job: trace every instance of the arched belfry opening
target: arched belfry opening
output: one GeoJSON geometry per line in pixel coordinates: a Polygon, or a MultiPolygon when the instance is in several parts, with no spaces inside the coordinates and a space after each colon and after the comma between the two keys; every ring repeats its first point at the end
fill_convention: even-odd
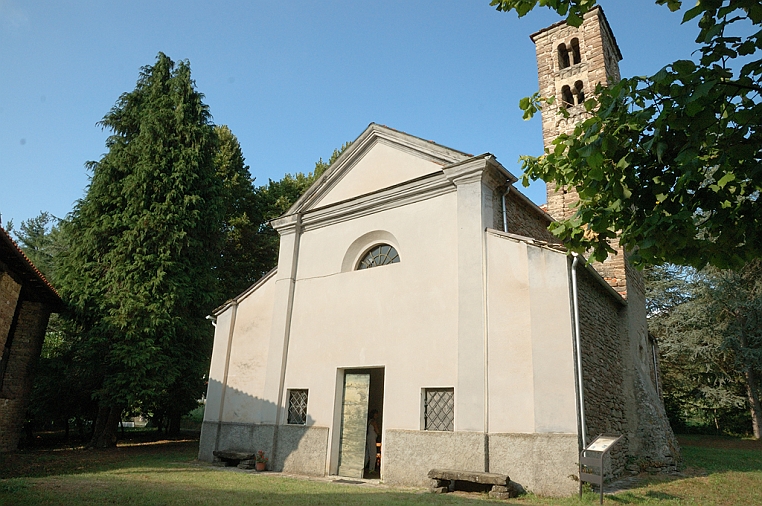
{"type": "Polygon", "coordinates": [[[583,87],[583,81],[579,80],[575,82],[572,92],[574,96],[574,101],[575,105],[583,104],[585,100],[585,95],[583,87]]]}
{"type": "Polygon", "coordinates": [[[557,48],[559,69],[564,69],[570,67],[570,62],[568,50],[565,44],[561,43],[557,48]]]}
{"type": "Polygon", "coordinates": [[[581,62],[580,44],[578,38],[573,38],[570,43],[572,56],[571,55],[572,64],[575,65],[581,62]]]}
{"type": "Polygon", "coordinates": [[[574,97],[571,90],[570,86],[566,85],[562,87],[561,94],[562,102],[564,107],[569,108],[575,105],[574,97]]]}

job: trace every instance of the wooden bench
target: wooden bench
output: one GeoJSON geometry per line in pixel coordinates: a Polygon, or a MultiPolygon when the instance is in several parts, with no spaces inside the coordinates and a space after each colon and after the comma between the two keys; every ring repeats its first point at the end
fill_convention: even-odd
{"type": "Polygon", "coordinates": [[[474,483],[484,485],[491,485],[489,496],[493,498],[504,499],[516,497],[524,492],[523,487],[516,483],[511,481],[508,475],[492,473],[443,469],[431,469],[428,473],[428,478],[432,480],[430,488],[430,491],[434,493],[443,493],[455,490],[455,484],[457,481],[474,483]]]}

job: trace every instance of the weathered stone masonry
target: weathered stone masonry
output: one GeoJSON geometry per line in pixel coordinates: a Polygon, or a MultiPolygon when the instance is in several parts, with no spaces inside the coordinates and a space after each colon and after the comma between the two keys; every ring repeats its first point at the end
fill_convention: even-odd
{"type": "Polygon", "coordinates": [[[41,350],[50,313],[60,308],[61,302],[56,292],[12,240],[5,230],[0,227],[0,349],[3,353],[0,357],[0,451],[11,451],[17,448],[33,383],[34,371],[41,350]]]}
{"type": "MultiPolygon", "coordinates": [[[[626,437],[612,452],[607,475],[615,475],[644,468],[652,470],[673,468],[680,459],[680,451],[667,419],[658,390],[654,346],[648,338],[645,308],[645,293],[642,274],[633,268],[626,259],[626,254],[616,239],[611,245],[617,253],[604,261],[592,263],[595,273],[582,266],[578,267],[581,346],[587,434],[588,441],[602,433],[621,434],[626,437]],[[598,273],[616,293],[612,293],[596,278],[598,273]]],[[[575,125],[589,116],[582,104],[594,91],[597,84],[607,85],[620,79],[618,62],[622,57],[611,29],[601,8],[597,7],[586,14],[582,26],[575,28],[560,22],[530,36],[536,46],[540,95],[546,97],[555,97],[555,103],[546,106],[542,112],[544,146],[549,149],[558,135],[572,132],[575,125]],[[568,113],[567,119],[558,114],[559,108],[565,108],[568,113]]],[[[572,207],[579,199],[576,190],[547,183],[548,214],[555,219],[567,219],[576,212],[572,207]]]]}
{"type": "MultiPolygon", "coordinates": [[[[623,301],[619,301],[596,279],[594,274],[580,264],[577,271],[579,291],[580,334],[586,421],[588,442],[600,434],[626,434],[627,425],[626,420],[627,410],[624,404],[624,361],[621,343],[622,337],[627,335],[626,320],[626,308],[623,301]]],[[[623,472],[628,451],[628,438],[626,438],[611,451],[611,474],[618,475],[623,472]]]]}

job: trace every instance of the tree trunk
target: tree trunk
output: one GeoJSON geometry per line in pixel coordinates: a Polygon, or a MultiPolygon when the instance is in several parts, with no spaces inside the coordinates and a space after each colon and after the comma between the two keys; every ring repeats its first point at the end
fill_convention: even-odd
{"type": "Polygon", "coordinates": [[[169,414],[168,418],[167,435],[172,436],[178,436],[180,433],[180,424],[182,416],[183,415],[178,412],[173,411],[169,414]]]}
{"type": "Polygon", "coordinates": [[[116,445],[118,427],[122,410],[118,406],[100,406],[96,420],[94,432],[91,440],[86,447],[93,448],[108,448],[116,445]]]}
{"type": "MultiPolygon", "coordinates": [[[[758,385],[754,367],[754,365],[747,363],[745,372],[746,384],[752,419],[753,429],[753,434],[755,439],[762,437],[762,406],[760,402],[758,385]]],[[[740,316],[741,323],[740,342],[742,348],[748,348],[748,341],[746,335],[746,328],[747,320],[745,316],[740,316]]]]}
{"type": "Polygon", "coordinates": [[[749,400],[752,419],[754,439],[760,439],[762,436],[762,405],[759,398],[757,385],[756,376],[751,368],[748,368],[746,372],[747,386],[747,392],[749,400]]]}

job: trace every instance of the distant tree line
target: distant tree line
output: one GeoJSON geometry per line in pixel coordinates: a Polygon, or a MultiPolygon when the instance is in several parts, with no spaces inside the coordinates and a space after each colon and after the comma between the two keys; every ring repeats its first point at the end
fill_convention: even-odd
{"type": "Polygon", "coordinates": [[[181,417],[197,406],[205,391],[214,330],[204,318],[226,299],[237,295],[277,264],[278,236],[268,222],[284,213],[344,149],[334,151],[328,162],[318,161],[312,173],[288,175],[256,187],[237,139],[227,126],[213,125],[209,109],[191,77],[189,61],[175,62],[160,52],[154,65],[142,68],[135,90],[123,94],[99,124],[111,132],[106,144],[108,151],[100,160],[86,164],[92,175],[85,195],[65,218],[59,219],[46,212],[21,223],[15,234],[23,250],[59,291],[68,309],[52,318],[37,371],[29,416],[29,427],[56,424],[68,432],[71,426],[90,438],[90,447],[106,447],[115,444],[119,422],[126,414],[143,414],[170,433],[179,433],[181,417]]]}

